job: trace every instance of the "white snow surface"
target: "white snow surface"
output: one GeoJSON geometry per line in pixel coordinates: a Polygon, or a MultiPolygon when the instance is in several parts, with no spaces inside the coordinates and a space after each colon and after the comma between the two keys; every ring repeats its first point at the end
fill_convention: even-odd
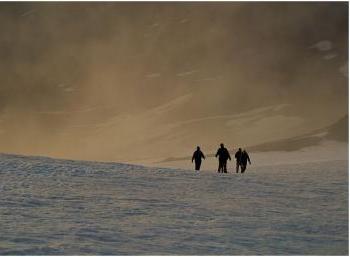
{"type": "Polygon", "coordinates": [[[0,255],[221,255],[348,255],[348,161],[335,161],[256,167],[251,166],[245,174],[205,172],[197,173],[189,170],[154,168],[124,164],[61,160],[39,157],[29,157],[2,154],[0,160],[0,255]]]}

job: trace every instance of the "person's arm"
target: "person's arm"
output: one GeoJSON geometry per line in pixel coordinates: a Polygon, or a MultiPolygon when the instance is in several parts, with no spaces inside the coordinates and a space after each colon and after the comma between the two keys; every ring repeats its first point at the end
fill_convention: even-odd
{"type": "Polygon", "coordinates": [[[219,150],[218,150],[215,156],[216,158],[219,154],[219,150]]]}
{"type": "Polygon", "coordinates": [[[250,165],[251,165],[251,161],[249,155],[247,153],[247,158],[250,165]]]}
{"type": "Polygon", "coordinates": [[[202,158],[205,159],[205,157],[203,153],[204,152],[201,152],[202,158]]]}
{"type": "Polygon", "coordinates": [[[228,157],[231,162],[231,157],[229,151],[227,150],[228,157]]]}
{"type": "Polygon", "coordinates": [[[193,153],[192,160],[192,164],[195,157],[195,153],[193,153]]]}

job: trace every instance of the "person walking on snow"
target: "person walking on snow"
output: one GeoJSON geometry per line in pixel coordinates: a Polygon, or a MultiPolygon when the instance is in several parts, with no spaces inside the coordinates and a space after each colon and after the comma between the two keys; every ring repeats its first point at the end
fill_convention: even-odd
{"type": "Polygon", "coordinates": [[[244,173],[246,169],[247,165],[247,160],[251,166],[251,161],[249,156],[247,152],[245,151],[247,150],[243,150],[241,157],[241,161],[240,166],[241,164],[241,173],[244,173]]]}
{"type": "MultiPolygon", "coordinates": [[[[242,150],[240,147],[239,150],[235,153],[236,163],[236,173],[239,173],[239,168],[241,165],[242,150]]],[[[242,166],[241,169],[242,171],[242,166]]]]}
{"type": "Polygon", "coordinates": [[[199,146],[197,146],[197,150],[193,153],[192,160],[192,164],[195,159],[195,168],[196,172],[197,170],[199,171],[201,166],[202,158],[205,159],[205,157],[202,151],[201,151],[199,146]]]}
{"type": "Polygon", "coordinates": [[[221,143],[220,146],[220,148],[218,149],[216,154],[215,157],[219,157],[219,160],[218,173],[227,173],[227,160],[229,159],[231,162],[231,157],[228,150],[225,148],[223,143],[221,143]]]}

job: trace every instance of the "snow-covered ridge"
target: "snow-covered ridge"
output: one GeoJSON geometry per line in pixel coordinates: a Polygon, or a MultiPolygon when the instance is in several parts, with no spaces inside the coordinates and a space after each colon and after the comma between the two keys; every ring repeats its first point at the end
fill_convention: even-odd
{"type": "Polygon", "coordinates": [[[44,174],[55,173],[86,174],[99,174],[113,172],[125,173],[130,172],[134,173],[137,172],[164,172],[185,171],[184,169],[172,168],[173,169],[158,167],[148,167],[141,165],[113,162],[103,162],[95,161],[77,160],[59,159],[42,156],[28,156],[13,154],[0,153],[0,174],[4,172],[29,173],[27,174],[40,173],[44,174]]]}
{"type": "Polygon", "coordinates": [[[87,166],[95,168],[104,168],[108,167],[110,169],[121,169],[125,170],[134,169],[132,170],[139,169],[147,169],[146,167],[139,165],[111,162],[101,162],[93,161],[79,160],[59,159],[50,157],[42,156],[31,156],[12,154],[0,153],[0,166],[5,165],[4,161],[11,162],[21,163],[29,167],[41,163],[60,165],[63,165],[69,168],[87,166]]]}

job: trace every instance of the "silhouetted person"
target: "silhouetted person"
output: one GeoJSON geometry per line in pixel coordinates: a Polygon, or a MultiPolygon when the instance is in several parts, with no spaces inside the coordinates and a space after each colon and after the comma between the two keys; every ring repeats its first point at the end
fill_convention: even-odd
{"type": "MultiPolygon", "coordinates": [[[[240,147],[239,150],[235,153],[236,163],[236,173],[240,172],[239,171],[239,168],[241,164],[242,150],[240,147]]],[[[242,166],[241,169],[242,171],[242,166]]]]}
{"type": "Polygon", "coordinates": [[[199,171],[201,166],[202,158],[205,159],[205,157],[202,151],[201,151],[199,146],[197,146],[197,150],[193,153],[192,160],[192,164],[194,159],[195,161],[195,170],[198,170],[199,171]]]}
{"type": "Polygon", "coordinates": [[[227,173],[227,161],[228,159],[231,160],[231,157],[228,150],[223,146],[225,145],[221,143],[220,146],[221,147],[217,150],[216,157],[219,157],[219,163],[218,172],[225,173],[227,173]]]}
{"type": "Polygon", "coordinates": [[[251,166],[251,163],[250,158],[247,152],[245,151],[247,150],[243,150],[241,157],[241,173],[244,173],[246,169],[247,164],[247,160],[251,166]]]}

